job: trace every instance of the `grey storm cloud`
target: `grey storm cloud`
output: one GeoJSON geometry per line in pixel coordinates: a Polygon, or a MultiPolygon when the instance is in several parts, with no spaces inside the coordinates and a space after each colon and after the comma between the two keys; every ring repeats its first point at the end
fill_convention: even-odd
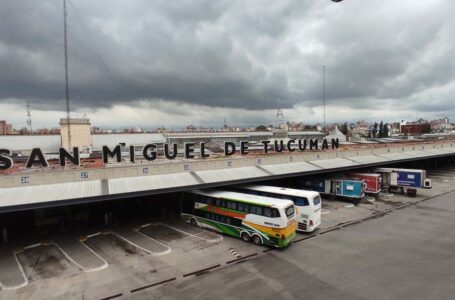
{"type": "MultiPolygon", "coordinates": [[[[329,103],[365,108],[378,101],[388,104],[408,99],[423,108],[428,106],[428,99],[439,97],[422,91],[450,84],[455,78],[455,40],[454,1],[347,0],[337,4],[327,0],[266,1],[202,0],[193,1],[105,0],[71,0],[69,4],[70,87],[73,107],[108,107],[117,103],[134,105],[139,101],[167,101],[216,107],[255,109],[290,108],[296,105],[315,106],[321,103],[321,65],[327,65],[327,96],[329,103]]],[[[43,109],[64,108],[62,0],[25,1],[0,0],[0,101],[11,99],[33,99],[35,105],[43,109]]],[[[444,93],[445,98],[454,97],[453,88],[451,94],[444,93]]]]}

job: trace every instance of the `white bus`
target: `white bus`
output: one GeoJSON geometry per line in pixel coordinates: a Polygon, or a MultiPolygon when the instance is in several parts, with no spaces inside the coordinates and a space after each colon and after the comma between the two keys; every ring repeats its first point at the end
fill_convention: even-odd
{"type": "Polygon", "coordinates": [[[303,190],[263,185],[244,185],[236,187],[237,191],[269,197],[292,200],[295,203],[296,211],[297,231],[308,232],[314,231],[321,223],[321,198],[319,192],[303,190]]]}
{"type": "Polygon", "coordinates": [[[251,241],[258,245],[266,245],[280,248],[285,247],[293,240],[296,234],[295,208],[292,201],[284,201],[266,197],[229,191],[205,190],[194,190],[183,194],[181,207],[182,211],[181,214],[183,219],[193,225],[207,228],[230,235],[241,238],[245,241],[251,241]]]}

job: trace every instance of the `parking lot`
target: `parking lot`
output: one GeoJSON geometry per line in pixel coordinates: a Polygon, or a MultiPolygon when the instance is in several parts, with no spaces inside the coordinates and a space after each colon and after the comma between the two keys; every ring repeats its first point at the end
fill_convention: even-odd
{"type": "MultiPolygon", "coordinates": [[[[112,228],[105,228],[94,230],[83,235],[57,235],[46,240],[0,248],[0,298],[49,299],[63,298],[68,299],[99,299],[112,296],[125,297],[133,296],[146,298],[155,291],[163,293],[164,286],[180,285],[196,281],[203,273],[205,278],[219,270],[227,271],[229,267],[244,259],[264,261],[270,256],[286,257],[286,264],[293,260],[299,248],[310,240],[322,249],[328,248],[323,239],[312,238],[328,234],[335,237],[338,230],[373,220],[377,217],[384,216],[396,210],[454,190],[455,176],[455,168],[446,167],[428,171],[428,176],[433,180],[433,190],[420,190],[415,198],[399,194],[383,194],[375,198],[371,197],[357,206],[338,200],[323,200],[322,226],[313,233],[296,235],[295,245],[283,250],[275,251],[244,242],[239,239],[221,235],[177,221],[158,219],[141,220],[112,228]]],[[[399,226],[395,230],[400,231],[399,226]]]]}

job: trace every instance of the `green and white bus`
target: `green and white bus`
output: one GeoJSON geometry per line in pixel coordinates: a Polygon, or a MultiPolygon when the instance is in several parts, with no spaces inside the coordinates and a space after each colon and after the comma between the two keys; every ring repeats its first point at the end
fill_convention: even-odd
{"type": "Polygon", "coordinates": [[[181,206],[181,214],[183,219],[193,225],[211,229],[222,233],[241,238],[245,241],[251,241],[258,245],[266,245],[280,248],[285,247],[294,239],[296,232],[295,207],[293,201],[227,191],[212,190],[208,191],[195,190],[183,194],[181,206]]]}

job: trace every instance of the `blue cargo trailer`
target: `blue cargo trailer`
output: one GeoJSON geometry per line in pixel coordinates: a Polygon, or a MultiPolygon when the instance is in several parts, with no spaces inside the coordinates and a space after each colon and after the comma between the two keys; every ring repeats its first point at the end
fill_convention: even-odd
{"type": "Polygon", "coordinates": [[[431,179],[426,178],[426,171],[418,169],[410,169],[388,168],[378,168],[373,171],[377,173],[382,174],[382,184],[384,188],[408,188],[421,189],[419,188],[427,189],[431,189],[432,185],[431,183],[431,179]]]}
{"type": "Polygon", "coordinates": [[[337,196],[359,200],[365,197],[365,185],[364,181],[359,180],[345,179],[306,179],[302,181],[303,188],[312,190],[323,194],[337,196]]]}

